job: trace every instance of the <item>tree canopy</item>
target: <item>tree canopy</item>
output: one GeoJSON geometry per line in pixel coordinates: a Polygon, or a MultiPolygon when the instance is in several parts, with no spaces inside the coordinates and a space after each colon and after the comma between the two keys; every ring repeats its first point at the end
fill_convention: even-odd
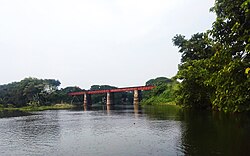
{"type": "Polygon", "coordinates": [[[34,78],[25,78],[19,82],[15,82],[8,84],[4,85],[0,85],[0,103],[4,105],[11,104],[12,104],[18,107],[23,106],[35,104],[37,105],[44,104],[48,103],[49,97],[57,90],[60,83],[58,80],[50,79],[45,79],[45,80],[34,78]]]}
{"type": "Polygon", "coordinates": [[[146,85],[151,85],[156,86],[155,88],[149,91],[144,91],[143,94],[143,98],[142,103],[144,104],[151,105],[164,104],[173,102],[175,99],[175,91],[177,88],[179,83],[175,80],[170,79],[165,77],[159,77],[157,78],[148,80],[146,83],[146,85]]]}
{"type": "Polygon", "coordinates": [[[250,111],[250,80],[245,71],[250,65],[250,9],[250,0],[216,0],[214,7],[210,9],[217,15],[216,21],[213,24],[212,29],[202,33],[195,34],[189,39],[185,39],[184,35],[176,35],[173,39],[174,45],[178,47],[180,53],[182,53],[181,63],[179,66],[179,70],[176,78],[181,80],[182,82],[178,91],[177,92],[177,102],[185,106],[197,108],[211,108],[228,112],[235,112],[250,111]]]}

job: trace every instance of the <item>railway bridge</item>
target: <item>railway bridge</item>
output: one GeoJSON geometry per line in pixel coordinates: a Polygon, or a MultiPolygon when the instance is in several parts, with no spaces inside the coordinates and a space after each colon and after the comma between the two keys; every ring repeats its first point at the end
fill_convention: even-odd
{"type": "Polygon", "coordinates": [[[114,93],[121,92],[133,91],[134,93],[134,100],[133,98],[134,104],[138,103],[141,99],[141,91],[144,91],[153,89],[156,86],[138,86],[134,87],[118,88],[113,89],[101,90],[92,90],[77,92],[72,92],[67,95],[74,96],[83,96],[83,103],[85,106],[90,105],[92,104],[91,97],[91,95],[96,94],[102,94],[106,93],[107,98],[106,99],[106,104],[108,105],[112,105],[114,102],[114,93]]]}

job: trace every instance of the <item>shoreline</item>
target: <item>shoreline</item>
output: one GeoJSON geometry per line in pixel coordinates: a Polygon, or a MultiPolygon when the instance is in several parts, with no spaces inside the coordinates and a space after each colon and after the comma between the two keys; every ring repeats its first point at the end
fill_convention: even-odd
{"type": "Polygon", "coordinates": [[[16,111],[31,112],[37,111],[52,110],[62,110],[71,109],[75,107],[74,105],[70,104],[53,104],[55,105],[47,106],[28,106],[17,108],[13,107],[7,108],[0,108],[0,111],[16,111]]]}

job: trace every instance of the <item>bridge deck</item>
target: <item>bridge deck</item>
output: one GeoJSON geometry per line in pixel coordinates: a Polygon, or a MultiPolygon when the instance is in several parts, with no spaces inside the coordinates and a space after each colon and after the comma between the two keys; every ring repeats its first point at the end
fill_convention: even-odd
{"type": "Polygon", "coordinates": [[[138,86],[136,87],[117,88],[115,89],[101,90],[91,90],[79,92],[73,92],[69,93],[69,95],[74,96],[88,94],[99,94],[111,92],[111,93],[118,92],[134,91],[135,90],[142,90],[144,91],[153,89],[156,86],[138,86]]]}

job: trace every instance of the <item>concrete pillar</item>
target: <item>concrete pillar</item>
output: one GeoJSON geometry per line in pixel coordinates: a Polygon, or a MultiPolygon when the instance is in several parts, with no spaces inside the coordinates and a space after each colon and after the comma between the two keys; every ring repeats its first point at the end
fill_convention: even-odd
{"type": "Polygon", "coordinates": [[[88,109],[87,105],[83,105],[84,111],[87,111],[88,109]]]}
{"type": "Polygon", "coordinates": [[[107,100],[106,104],[108,105],[112,105],[114,101],[114,98],[113,93],[107,92],[107,100]]]}
{"type": "Polygon", "coordinates": [[[84,93],[83,98],[83,105],[86,106],[87,106],[87,95],[88,94],[84,93]]]}
{"type": "Polygon", "coordinates": [[[138,118],[139,116],[139,104],[134,104],[134,112],[135,118],[138,118]]]}
{"type": "Polygon", "coordinates": [[[136,104],[140,103],[139,102],[139,94],[138,90],[134,90],[134,99],[133,103],[136,104]]]}
{"type": "Polygon", "coordinates": [[[92,109],[91,106],[92,105],[83,105],[83,109],[84,111],[88,111],[92,109]]]}
{"type": "Polygon", "coordinates": [[[111,105],[107,105],[107,114],[110,115],[111,105]]]}
{"type": "Polygon", "coordinates": [[[85,97],[83,97],[84,101],[83,103],[85,106],[90,105],[92,104],[91,97],[91,95],[86,93],[85,92],[83,96],[85,97]]]}

